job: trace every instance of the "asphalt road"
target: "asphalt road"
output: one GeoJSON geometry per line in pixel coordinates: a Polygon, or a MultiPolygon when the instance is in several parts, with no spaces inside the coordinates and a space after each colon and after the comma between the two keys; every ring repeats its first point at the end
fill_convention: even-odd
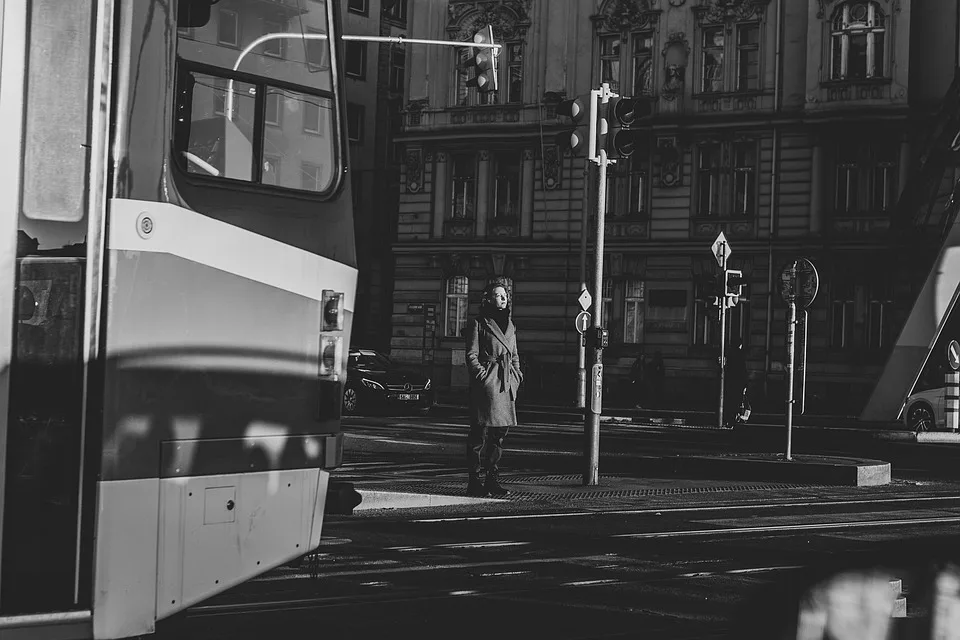
{"type": "MultiPolygon", "coordinates": [[[[598,494],[588,502],[509,502],[482,509],[467,506],[372,512],[327,517],[321,548],[298,565],[284,566],[204,603],[157,627],[160,638],[378,638],[386,636],[428,638],[678,638],[771,637],[774,625],[791,624],[797,615],[790,608],[802,586],[820,571],[891,563],[912,620],[920,620],[925,610],[925,569],[953,553],[960,516],[960,484],[947,472],[950,450],[938,446],[876,443],[818,437],[800,439],[796,445],[835,454],[897,454],[893,484],[880,488],[754,485],[717,492],[694,490],[710,480],[683,478],[646,478],[644,482],[695,489],[685,493],[655,492],[634,496],[598,494]],[[740,623],[757,635],[745,636],[736,628],[740,623]]],[[[336,474],[362,487],[462,481],[463,424],[455,419],[356,419],[347,420],[346,466],[336,474]]],[[[603,427],[601,474],[644,475],[643,460],[679,453],[767,449],[778,440],[728,432],[643,430],[628,425],[603,427]]],[[[519,427],[510,436],[503,466],[508,478],[578,473],[583,458],[580,425],[543,424],[519,427]]]]}

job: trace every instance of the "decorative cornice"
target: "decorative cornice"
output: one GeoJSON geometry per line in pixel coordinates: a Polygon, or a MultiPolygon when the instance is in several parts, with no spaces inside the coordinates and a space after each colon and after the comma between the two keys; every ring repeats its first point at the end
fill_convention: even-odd
{"type": "Polygon", "coordinates": [[[605,0],[598,14],[591,17],[598,31],[621,32],[649,28],[655,25],[659,18],[659,11],[655,7],[658,0],[605,0]]]}
{"type": "Polygon", "coordinates": [[[475,0],[469,1],[449,0],[448,5],[448,17],[447,32],[455,39],[461,41],[471,40],[474,34],[487,25],[492,25],[495,36],[498,40],[507,41],[523,38],[531,24],[529,16],[531,0],[475,0]]]}
{"type": "Polygon", "coordinates": [[[766,8],[771,0],[701,0],[701,4],[692,8],[697,15],[700,23],[715,24],[735,20],[741,20],[762,19],[766,8]]]}

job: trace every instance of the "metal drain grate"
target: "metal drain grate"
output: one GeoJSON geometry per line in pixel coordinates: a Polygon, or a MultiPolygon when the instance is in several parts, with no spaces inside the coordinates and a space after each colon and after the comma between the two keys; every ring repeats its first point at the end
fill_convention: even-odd
{"type": "MultiPolygon", "coordinates": [[[[568,491],[545,492],[541,491],[526,491],[513,485],[534,481],[540,484],[551,481],[574,480],[582,477],[578,475],[565,475],[561,476],[529,476],[518,478],[501,478],[501,483],[510,487],[510,493],[503,499],[515,501],[556,500],[574,500],[578,501],[601,498],[624,498],[666,496],[673,495],[794,489],[812,489],[814,485],[804,484],[772,483],[721,485],[682,487],[666,487],[627,489],[612,488],[584,490],[578,487],[570,487],[568,491]]],[[[463,496],[465,492],[464,482],[446,483],[428,482],[430,483],[405,483],[390,485],[393,491],[416,493],[427,493],[436,495],[463,496]]]]}

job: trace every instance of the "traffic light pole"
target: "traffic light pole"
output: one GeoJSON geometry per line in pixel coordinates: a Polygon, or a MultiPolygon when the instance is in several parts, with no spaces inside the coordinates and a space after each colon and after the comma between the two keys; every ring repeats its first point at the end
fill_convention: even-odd
{"type": "Polygon", "coordinates": [[[587,459],[583,477],[583,485],[596,486],[599,482],[599,451],[600,421],[603,379],[603,347],[598,334],[603,325],[602,311],[605,204],[606,198],[606,177],[608,160],[606,150],[599,149],[596,219],[595,262],[593,287],[594,297],[592,360],[589,409],[585,411],[585,441],[587,452],[587,459]]]}
{"type": "Polygon", "coordinates": [[[603,272],[607,166],[617,161],[608,159],[605,147],[606,121],[600,111],[602,105],[618,95],[609,90],[609,85],[605,82],[599,90],[591,90],[591,98],[588,158],[599,166],[596,193],[596,226],[593,287],[594,299],[593,303],[592,360],[589,407],[585,412],[585,434],[586,464],[583,477],[583,485],[596,486],[599,482],[599,453],[600,421],[603,387],[603,308],[603,272]],[[605,138],[598,141],[598,127],[605,138]]]}

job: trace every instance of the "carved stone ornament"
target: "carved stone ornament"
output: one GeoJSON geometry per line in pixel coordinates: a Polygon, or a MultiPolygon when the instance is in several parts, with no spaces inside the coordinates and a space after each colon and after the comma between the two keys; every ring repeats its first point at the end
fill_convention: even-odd
{"type": "Polygon", "coordinates": [[[543,180],[544,188],[550,190],[560,187],[560,172],[561,156],[558,145],[546,145],[543,149],[543,180]]]}
{"type": "MultiPolygon", "coordinates": [[[[836,4],[838,5],[843,3],[837,0],[817,0],[818,6],[818,11],[816,15],[817,19],[824,19],[830,12],[832,14],[831,5],[836,4]]],[[[901,9],[901,4],[900,0],[894,0],[892,6],[894,12],[899,13],[901,9]]],[[[890,0],[880,0],[880,4],[890,5],[890,0]]]]}
{"type": "Polygon", "coordinates": [[[764,10],[771,0],[702,0],[701,4],[692,9],[698,14],[700,23],[714,24],[737,20],[763,19],[764,10]]]}
{"type": "Polygon", "coordinates": [[[669,188],[679,187],[682,183],[682,168],[683,151],[677,138],[672,136],[660,137],[657,140],[657,147],[660,163],[660,182],[662,187],[669,188]]]}
{"type": "Polygon", "coordinates": [[[407,149],[406,156],[406,187],[408,192],[413,193],[417,193],[422,189],[423,159],[423,153],[422,149],[416,148],[407,149]]]}
{"type": "Polygon", "coordinates": [[[476,32],[488,25],[492,25],[495,39],[499,41],[523,39],[530,25],[529,15],[531,0],[476,0],[470,1],[448,0],[448,21],[447,30],[454,39],[461,41],[471,40],[476,32]]]}
{"type": "Polygon", "coordinates": [[[691,47],[685,34],[681,32],[675,32],[670,34],[662,51],[662,55],[664,59],[664,83],[661,89],[661,95],[665,100],[672,101],[677,99],[683,92],[685,73],[688,64],[691,47]]]}
{"type": "Polygon", "coordinates": [[[593,19],[600,31],[621,32],[647,28],[657,21],[658,13],[654,6],[658,0],[606,0],[602,5],[599,13],[593,19]]]}

